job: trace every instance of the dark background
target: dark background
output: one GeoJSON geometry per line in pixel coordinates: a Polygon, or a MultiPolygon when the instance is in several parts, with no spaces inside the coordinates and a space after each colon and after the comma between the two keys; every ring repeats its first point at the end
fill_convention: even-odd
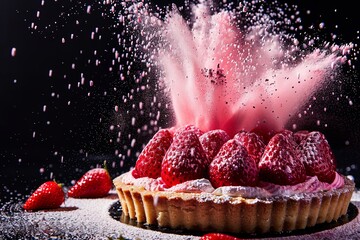
{"type": "MultiPolygon", "coordinates": [[[[133,151],[128,154],[131,138],[137,134],[133,127],[129,127],[131,120],[131,112],[126,116],[118,117],[114,111],[114,106],[118,106],[123,110],[127,108],[120,97],[134,87],[128,82],[119,80],[118,65],[113,66],[114,54],[112,50],[114,46],[121,51],[116,35],[123,30],[116,25],[116,15],[109,14],[109,6],[103,6],[95,1],[54,1],[46,0],[42,6],[40,1],[2,0],[0,4],[0,163],[1,201],[15,201],[22,199],[45,180],[54,178],[68,186],[90,168],[108,161],[110,174],[114,177],[126,170],[133,164],[136,154],[145,142],[150,138],[150,134],[139,135],[133,151]],[[91,14],[86,13],[87,5],[92,5],[91,14]],[[16,48],[16,56],[11,56],[11,48],[16,48]],[[97,30],[95,39],[91,40],[91,33],[97,30]],[[120,129],[123,133],[119,140],[117,134],[120,129]],[[102,63],[97,66],[93,63],[97,60],[102,63]],[[113,124],[116,131],[109,130],[113,124]],[[94,81],[94,86],[90,86],[90,81],[94,81]],[[84,84],[79,83],[84,77],[84,84]]],[[[339,171],[354,176],[359,187],[359,165],[360,149],[358,116],[359,112],[359,98],[358,69],[348,74],[345,66],[340,98],[325,96],[329,110],[325,119],[329,122],[328,127],[317,126],[315,116],[304,120],[300,128],[321,130],[326,134],[337,158],[339,171]],[[349,98],[354,103],[349,105],[349,98]]],[[[337,43],[353,42],[358,45],[360,25],[358,11],[349,0],[329,2],[324,0],[318,1],[286,1],[288,4],[298,4],[304,25],[325,23],[325,33],[334,33],[338,35],[337,43]]],[[[165,114],[159,125],[166,126],[171,124],[165,114]]],[[[148,120],[141,117],[136,122],[140,125],[148,120]]],[[[320,108],[314,111],[322,111],[323,105],[319,104],[320,108]]],[[[141,100],[142,96],[136,96],[135,101],[141,100]]],[[[354,65],[359,69],[359,65],[356,61],[354,65]]],[[[157,3],[161,5],[161,1],[153,1],[157,3]]]]}

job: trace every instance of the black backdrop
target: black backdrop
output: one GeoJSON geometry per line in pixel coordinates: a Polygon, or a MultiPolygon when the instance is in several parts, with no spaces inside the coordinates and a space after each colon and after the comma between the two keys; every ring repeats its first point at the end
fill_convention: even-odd
{"type": "MultiPolygon", "coordinates": [[[[46,179],[55,178],[66,185],[83,174],[88,169],[107,160],[116,164],[110,168],[110,173],[114,177],[132,164],[132,161],[125,161],[125,167],[119,168],[120,162],[116,150],[125,151],[109,128],[115,122],[122,127],[130,123],[113,117],[114,106],[121,104],[121,91],[126,92],[133,87],[116,80],[120,78],[117,71],[109,71],[113,57],[110,47],[116,45],[117,39],[114,34],[118,32],[113,24],[115,20],[112,16],[101,17],[102,9],[91,8],[91,14],[86,13],[86,8],[90,1],[43,1],[43,6],[41,1],[2,0],[0,4],[0,162],[1,201],[6,201],[23,197],[46,179]],[[102,40],[90,40],[92,31],[96,34],[97,28],[101,32],[102,40]],[[86,84],[75,87],[81,76],[85,79],[86,84]],[[93,62],[89,63],[89,59],[102,61],[98,67],[94,67],[93,62]],[[94,87],[90,86],[90,80],[94,80],[94,87]],[[72,84],[69,91],[68,83],[72,84]]],[[[302,126],[306,128],[319,129],[326,133],[338,159],[338,166],[341,171],[354,176],[359,187],[359,167],[358,163],[360,155],[359,126],[357,119],[359,113],[358,74],[355,70],[351,81],[345,80],[343,93],[351,98],[353,105],[349,106],[349,100],[345,97],[330,104],[336,109],[329,113],[329,119],[335,120],[326,128],[317,127],[311,119],[302,126]]],[[[329,2],[324,0],[318,1],[286,1],[290,4],[297,4],[303,15],[304,25],[307,21],[316,24],[324,22],[326,27],[339,34],[339,41],[358,43],[360,24],[357,10],[349,0],[329,2]],[[310,14],[304,14],[310,9],[310,14]]],[[[169,125],[165,121],[159,125],[169,125]]],[[[359,70],[359,63],[354,64],[359,70]]],[[[146,142],[149,136],[144,136],[146,142]]]]}

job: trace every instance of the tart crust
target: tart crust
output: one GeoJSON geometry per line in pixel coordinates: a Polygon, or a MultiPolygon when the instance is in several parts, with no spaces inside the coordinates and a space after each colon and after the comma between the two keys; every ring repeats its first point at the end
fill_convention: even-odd
{"type": "Polygon", "coordinates": [[[342,216],[346,214],[355,186],[354,182],[343,176],[345,183],[343,187],[329,191],[324,191],[313,193],[304,193],[291,196],[279,196],[268,198],[254,198],[232,197],[224,195],[220,196],[209,193],[184,193],[160,191],[149,191],[141,187],[122,183],[118,178],[114,179],[114,183],[119,197],[124,215],[141,223],[146,223],[150,225],[156,225],[173,229],[182,229],[202,231],[211,231],[237,233],[260,233],[290,231],[313,226],[320,223],[336,221],[342,216]]]}

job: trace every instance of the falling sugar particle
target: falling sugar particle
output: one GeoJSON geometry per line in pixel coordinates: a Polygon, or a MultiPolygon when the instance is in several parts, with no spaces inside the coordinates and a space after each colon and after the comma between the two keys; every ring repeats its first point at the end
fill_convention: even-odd
{"type": "Polygon", "coordinates": [[[136,139],[132,139],[131,144],[132,149],[134,147],[136,143],[136,139]]]}
{"type": "Polygon", "coordinates": [[[14,57],[16,56],[16,48],[12,48],[11,51],[11,56],[14,57]]]}
{"type": "Polygon", "coordinates": [[[133,116],[131,120],[131,125],[134,126],[135,126],[136,120],[135,116],[134,118],[133,116]]]}

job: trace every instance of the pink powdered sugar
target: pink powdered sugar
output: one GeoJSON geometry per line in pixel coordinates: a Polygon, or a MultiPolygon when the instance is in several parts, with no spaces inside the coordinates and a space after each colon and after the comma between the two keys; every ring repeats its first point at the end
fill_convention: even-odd
{"type": "Polygon", "coordinates": [[[202,192],[211,193],[215,195],[225,195],[234,197],[239,196],[247,198],[260,198],[276,196],[290,196],[303,193],[313,193],[323,191],[328,191],[340,188],[344,185],[344,178],[337,173],[335,179],[331,184],[319,181],[316,176],[308,176],[305,182],[290,186],[284,186],[266,182],[260,182],[258,187],[234,186],[225,186],[214,189],[209,180],[205,179],[200,179],[184,182],[171,187],[172,188],[167,188],[160,178],[154,179],[146,177],[136,179],[132,176],[131,171],[123,174],[113,181],[120,181],[125,184],[145,187],[144,189],[151,191],[187,192],[198,193],[202,192]]]}
{"type": "Polygon", "coordinates": [[[233,12],[223,10],[218,13],[213,14],[204,0],[200,4],[193,6],[194,22],[191,29],[188,24],[175,9],[163,24],[161,34],[168,44],[165,49],[160,48],[158,55],[158,61],[163,71],[163,79],[167,87],[178,126],[193,124],[205,131],[213,129],[222,129],[232,135],[240,130],[244,129],[249,131],[256,128],[269,129],[276,131],[281,130],[292,116],[296,115],[300,109],[325,82],[329,80],[328,76],[341,62],[345,62],[344,54],[348,53],[352,46],[329,46],[311,51],[303,56],[300,61],[294,61],[299,51],[297,39],[293,39],[293,44],[286,44],[280,41],[282,35],[269,32],[267,28],[271,28],[271,24],[265,21],[255,22],[248,32],[240,31],[235,22],[233,12]]]}

